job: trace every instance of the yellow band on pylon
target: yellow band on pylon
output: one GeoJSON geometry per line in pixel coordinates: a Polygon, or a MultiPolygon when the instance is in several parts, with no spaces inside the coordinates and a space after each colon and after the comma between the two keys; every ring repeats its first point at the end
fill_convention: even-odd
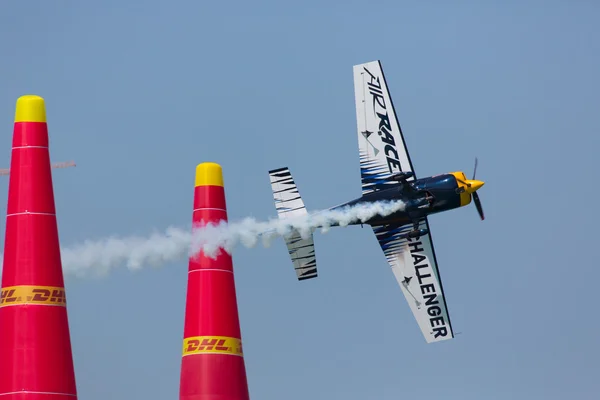
{"type": "Polygon", "coordinates": [[[0,307],[28,304],[49,305],[53,305],[66,306],[66,296],[64,287],[34,286],[36,285],[21,285],[17,286],[5,287],[1,289],[0,302],[0,307]]]}
{"type": "Polygon", "coordinates": [[[208,185],[224,187],[223,179],[222,168],[219,164],[209,162],[199,164],[196,168],[195,186],[206,186],[208,185]]]}
{"type": "Polygon", "coordinates": [[[243,356],[243,352],[241,339],[237,338],[222,336],[196,336],[194,337],[189,337],[184,339],[183,346],[183,356],[195,354],[228,354],[232,355],[243,356]]]}
{"type": "Polygon", "coordinates": [[[42,97],[35,95],[25,95],[18,98],[16,103],[15,122],[46,122],[46,116],[45,103],[42,97]]]}

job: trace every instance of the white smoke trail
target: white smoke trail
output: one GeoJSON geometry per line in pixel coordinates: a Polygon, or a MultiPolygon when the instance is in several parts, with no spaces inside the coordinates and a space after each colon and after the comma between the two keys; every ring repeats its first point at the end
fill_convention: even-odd
{"type": "Polygon", "coordinates": [[[272,239],[276,237],[285,237],[291,235],[294,231],[299,232],[303,238],[307,238],[316,229],[321,228],[323,233],[327,232],[331,226],[346,226],[351,223],[364,222],[377,215],[386,216],[404,208],[404,203],[397,201],[392,202],[378,202],[362,204],[350,207],[350,206],[335,210],[327,210],[287,219],[272,219],[266,222],[259,222],[252,218],[248,218],[236,223],[229,223],[210,224],[200,228],[196,227],[193,234],[191,252],[195,254],[201,250],[209,257],[214,257],[219,253],[219,248],[223,248],[226,252],[231,253],[236,245],[240,243],[249,248],[254,247],[261,238],[265,248],[269,246],[272,239]]]}
{"type": "Polygon", "coordinates": [[[362,204],[337,210],[326,210],[288,219],[273,219],[263,222],[250,218],[237,222],[210,224],[187,230],[170,226],[164,233],[155,233],[145,237],[136,236],[122,237],[114,236],[98,240],[87,240],[82,243],[61,249],[61,253],[64,272],[78,276],[93,275],[99,276],[107,274],[111,269],[124,265],[131,270],[137,270],[147,266],[161,266],[170,262],[186,259],[191,255],[203,251],[207,256],[215,258],[219,253],[220,248],[231,254],[239,243],[248,248],[253,248],[261,239],[264,246],[268,247],[272,239],[278,237],[285,237],[297,230],[305,239],[316,229],[321,228],[323,233],[327,232],[331,226],[346,226],[351,223],[364,222],[377,215],[386,216],[405,208],[403,203],[399,201],[362,204]]]}

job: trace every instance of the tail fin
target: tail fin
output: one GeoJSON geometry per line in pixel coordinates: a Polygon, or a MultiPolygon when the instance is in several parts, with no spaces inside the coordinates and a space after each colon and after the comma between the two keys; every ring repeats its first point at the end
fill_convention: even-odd
{"type": "MultiPolygon", "coordinates": [[[[307,211],[291,174],[287,167],[281,168],[269,171],[270,181],[273,193],[276,208],[279,218],[283,219],[287,218],[296,217],[307,214],[307,211]]],[[[285,242],[296,272],[298,280],[305,280],[317,277],[317,270],[313,236],[311,232],[310,238],[304,239],[301,237],[299,232],[295,232],[289,237],[285,238],[285,242]]]]}

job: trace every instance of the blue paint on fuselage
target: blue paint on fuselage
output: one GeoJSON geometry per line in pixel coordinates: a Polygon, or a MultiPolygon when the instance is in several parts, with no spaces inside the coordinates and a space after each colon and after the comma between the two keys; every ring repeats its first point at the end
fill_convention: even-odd
{"type": "MultiPolygon", "coordinates": [[[[355,205],[380,201],[390,201],[399,200],[405,203],[404,209],[387,216],[376,216],[362,223],[374,226],[392,224],[402,225],[411,223],[416,219],[437,213],[461,207],[460,194],[456,192],[459,186],[453,174],[443,174],[402,183],[398,182],[391,182],[385,186],[390,188],[375,191],[333,208],[337,209],[355,205]],[[433,201],[430,207],[419,207],[428,203],[426,196],[433,196],[433,201]]],[[[356,226],[362,222],[358,221],[351,224],[356,226]]]]}

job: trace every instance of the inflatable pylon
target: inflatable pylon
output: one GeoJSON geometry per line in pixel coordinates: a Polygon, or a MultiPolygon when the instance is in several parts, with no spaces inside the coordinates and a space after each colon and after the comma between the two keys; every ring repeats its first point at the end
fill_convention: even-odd
{"type": "Polygon", "coordinates": [[[38,96],[29,95],[18,98],[16,105],[10,171],[0,305],[0,400],[76,400],[77,396],[60,251],[49,152],[49,142],[44,99],[38,96]]]}
{"type": "MultiPolygon", "coordinates": [[[[221,249],[216,259],[205,256],[202,252],[189,258],[189,266],[180,385],[180,400],[249,400],[249,395],[242,344],[232,261],[232,257],[221,249]]],[[[217,223],[222,220],[227,221],[227,215],[222,170],[220,165],[213,163],[202,163],[196,167],[193,220],[194,226],[210,223],[217,223]]]]}

